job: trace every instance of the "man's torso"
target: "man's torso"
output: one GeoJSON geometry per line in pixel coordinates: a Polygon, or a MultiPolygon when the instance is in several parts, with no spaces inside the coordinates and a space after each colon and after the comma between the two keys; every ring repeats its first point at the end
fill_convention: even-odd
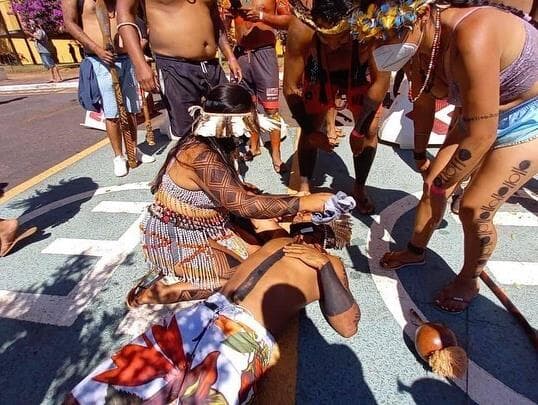
{"type": "Polygon", "coordinates": [[[202,61],[214,58],[217,50],[218,32],[213,20],[218,17],[215,0],[145,0],[148,27],[150,31],[149,39],[152,50],[157,54],[168,56],[202,61]]]}
{"type": "MultiPolygon", "coordinates": [[[[240,15],[234,19],[236,41],[238,45],[245,49],[254,49],[275,44],[276,40],[275,30],[269,26],[261,22],[254,23],[244,20],[240,15]]],[[[249,8],[268,14],[277,14],[277,9],[275,0],[242,0],[241,3],[243,8],[249,8]]]]}
{"type": "MultiPolygon", "coordinates": [[[[96,11],[96,4],[94,0],[82,0],[82,11],[80,19],[84,33],[100,46],[105,47],[105,43],[103,37],[98,21],[96,11]]],[[[115,50],[117,54],[123,54],[127,51],[119,46],[119,36],[117,32],[117,23],[115,9],[116,1],[109,1],[107,4],[111,38],[113,42],[115,50]]]]}

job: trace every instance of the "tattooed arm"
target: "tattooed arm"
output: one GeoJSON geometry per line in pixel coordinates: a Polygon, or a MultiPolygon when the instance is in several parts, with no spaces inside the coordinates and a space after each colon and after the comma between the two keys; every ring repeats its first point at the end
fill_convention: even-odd
{"type": "Polygon", "coordinates": [[[302,208],[299,197],[283,196],[260,195],[247,191],[243,185],[215,152],[205,148],[193,160],[191,164],[194,171],[199,180],[197,182],[200,187],[217,201],[225,208],[236,215],[248,218],[264,219],[277,217],[287,215],[294,215],[302,208]]]}
{"type": "Polygon", "coordinates": [[[495,27],[479,23],[477,28],[471,24],[462,24],[461,28],[456,31],[456,44],[460,58],[455,58],[452,68],[455,80],[459,88],[462,99],[462,116],[459,123],[465,125],[465,135],[452,158],[439,175],[434,180],[434,186],[445,190],[455,185],[472,172],[490,149],[495,140],[498,123],[500,80],[499,70],[501,50],[497,40],[498,36],[494,34],[495,27]]]}
{"type": "Polygon", "coordinates": [[[360,317],[360,309],[349,289],[346,273],[340,261],[336,258],[332,258],[328,255],[313,247],[302,244],[292,244],[284,247],[284,252],[287,257],[292,257],[300,260],[309,266],[317,270],[318,274],[318,282],[320,293],[320,305],[322,312],[331,326],[336,332],[345,337],[350,337],[356,334],[360,317]]]}

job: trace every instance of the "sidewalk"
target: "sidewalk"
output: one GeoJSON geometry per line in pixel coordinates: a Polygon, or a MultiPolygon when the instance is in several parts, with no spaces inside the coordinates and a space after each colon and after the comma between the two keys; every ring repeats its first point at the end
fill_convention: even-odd
{"type": "Polygon", "coordinates": [[[51,76],[50,72],[41,67],[37,66],[33,70],[33,67],[15,67],[5,66],[3,68],[8,78],[0,81],[0,94],[5,93],[9,93],[21,91],[31,91],[54,90],[72,88],[78,88],[78,67],[72,67],[69,65],[63,68],[60,64],[59,68],[63,81],[58,83],[51,82],[51,76]]]}

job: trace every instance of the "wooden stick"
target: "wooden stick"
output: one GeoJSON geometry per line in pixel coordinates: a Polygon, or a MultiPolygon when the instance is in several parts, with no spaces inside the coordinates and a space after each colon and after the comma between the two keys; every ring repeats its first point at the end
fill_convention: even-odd
{"type": "Polygon", "coordinates": [[[145,92],[141,87],[140,90],[142,101],[143,112],[145,121],[146,133],[146,142],[151,146],[155,145],[155,139],[154,132],[152,127],[151,118],[147,102],[147,100],[145,96],[145,92]]]}
{"type": "MultiPolygon", "coordinates": [[[[136,132],[133,136],[128,114],[124,102],[118,73],[115,64],[107,65],[111,75],[114,92],[119,114],[119,122],[120,132],[123,138],[127,155],[128,163],[130,168],[135,168],[138,164],[136,156],[136,132]]],[[[96,14],[103,39],[103,45],[106,50],[115,53],[111,34],[108,10],[105,0],[96,0],[96,14]]]]}
{"type": "Polygon", "coordinates": [[[484,269],[480,274],[481,280],[486,284],[507,310],[511,314],[515,317],[522,326],[535,348],[538,349],[538,337],[536,331],[529,323],[523,315],[515,305],[509,298],[501,287],[498,286],[491,278],[484,269]]]}

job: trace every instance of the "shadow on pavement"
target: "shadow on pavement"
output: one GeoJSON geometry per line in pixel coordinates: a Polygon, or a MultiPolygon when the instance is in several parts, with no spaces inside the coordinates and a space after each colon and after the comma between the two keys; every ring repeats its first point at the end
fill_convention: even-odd
{"type": "Polygon", "coordinates": [[[58,184],[50,185],[44,190],[38,190],[31,196],[25,199],[15,201],[9,204],[9,208],[22,209],[25,211],[20,215],[19,220],[24,223],[24,227],[37,226],[38,230],[36,235],[28,239],[28,243],[18,245],[11,254],[26,245],[48,238],[50,234],[49,230],[59,226],[67,222],[80,212],[81,206],[86,202],[90,200],[98,186],[90,177],[78,177],[59,181],[58,184]],[[68,198],[74,198],[73,202],[64,205],[59,203],[68,198]]]}
{"type": "MultiPolygon", "coordinates": [[[[112,337],[103,330],[114,331],[125,313],[125,307],[121,305],[97,311],[95,309],[103,304],[103,296],[112,285],[108,285],[94,298],[92,302],[78,317],[73,324],[67,327],[21,321],[4,318],[0,324],[0,334],[2,367],[0,371],[0,380],[4,381],[0,398],[2,403],[17,405],[48,403],[61,403],[66,393],[85,377],[93,368],[110,355],[110,349],[112,337]]],[[[44,284],[40,284],[28,289],[28,293],[52,293],[60,289],[61,284],[70,283],[69,278],[70,274],[86,271],[86,257],[69,257],[44,284]]],[[[14,312],[24,312],[25,308],[13,308],[14,312]]],[[[124,264],[132,263],[132,257],[128,256],[124,264]]],[[[81,294],[91,294],[91,291],[85,291],[81,294]]]]}
{"type": "MultiPolygon", "coordinates": [[[[427,264],[423,266],[411,266],[398,271],[399,282],[398,287],[402,295],[407,293],[429,321],[445,323],[456,334],[459,343],[467,352],[470,359],[494,377],[509,387],[533,401],[538,401],[538,387],[535,382],[536,352],[522,328],[497,300],[493,301],[481,293],[474,299],[468,310],[460,314],[452,314],[439,310],[433,304],[435,295],[454,278],[459,269],[452,269],[448,263],[433,250],[428,249],[426,255],[427,264]]],[[[414,217],[414,209],[399,217],[391,234],[397,245],[391,244],[391,249],[401,249],[408,240],[414,217]]],[[[463,253],[462,241],[452,237],[446,248],[463,253]]],[[[403,338],[410,350],[414,353],[414,345],[408,337],[403,338]]],[[[411,315],[403,307],[406,320],[411,324],[411,315]]],[[[480,290],[484,293],[488,288],[482,283],[480,290]]],[[[471,384],[480,384],[480,381],[472,381],[471,384]]],[[[429,403],[433,403],[432,398],[428,398],[429,403]]]]}
{"type": "Polygon", "coordinates": [[[398,392],[405,392],[410,394],[415,404],[422,405],[430,404],[443,405],[441,404],[451,405],[455,402],[453,399],[459,390],[457,386],[442,381],[429,378],[424,378],[414,381],[409,387],[400,381],[398,381],[398,392]]]}
{"type": "Polygon", "coordinates": [[[372,404],[377,403],[368,385],[364,379],[362,365],[355,353],[346,344],[332,344],[327,342],[310,319],[303,314],[300,319],[298,353],[297,381],[296,398],[300,398],[300,404],[319,404],[323,403],[342,404],[372,404]]]}

